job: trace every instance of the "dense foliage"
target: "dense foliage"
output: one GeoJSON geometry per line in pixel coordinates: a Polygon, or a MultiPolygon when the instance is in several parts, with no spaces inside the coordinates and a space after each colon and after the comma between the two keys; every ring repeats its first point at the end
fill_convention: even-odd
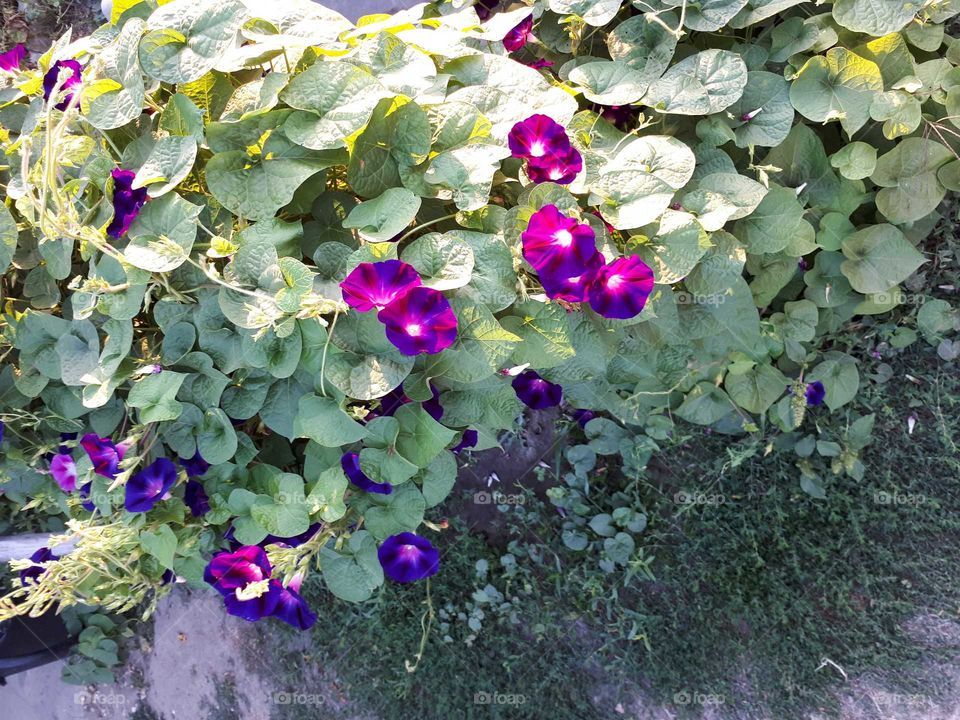
{"type": "MultiPolygon", "coordinates": [[[[0,110],[6,202],[0,213],[3,320],[0,416],[5,425],[0,474],[5,497],[26,510],[67,518],[74,552],[18,564],[24,579],[0,605],[0,617],[86,601],[116,611],[155,601],[174,576],[217,587],[231,613],[252,619],[272,614],[303,628],[316,619],[297,592],[301,576],[316,567],[332,594],[352,602],[368,599],[387,577],[404,583],[436,573],[439,552],[418,530],[455,485],[460,451],[494,447],[525,406],[606,412],[584,422],[590,445],[573,454],[574,475],[586,483],[597,453],[622,457],[627,473],[639,472],[676,419],[732,435],[799,428],[813,404],[835,411],[852,401],[860,381],[857,359],[835,337],[852,320],[920,303],[919,330],[946,355],[955,350],[943,337],[958,321],[948,303],[899,289],[926,261],[917,244],[934,228],[946,190],[960,189],[955,126],[960,110],[960,45],[943,32],[955,3],[845,0],[822,6],[796,0],[551,1],[510,8],[440,4],[352,23],[312,2],[146,1],[115,4],[112,20],[87,38],[62,37],[31,69],[16,53],[4,55],[0,110]]],[[[609,567],[631,563],[647,518],[616,506],[600,522],[609,567]]],[[[864,418],[832,452],[834,472],[859,477],[873,419],[864,418]]],[[[572,523],[564,537],[571,549],[587,546],[583,527],[572,523]]],[[[805,490],[822,492],[811,473],[805,490]]]]}

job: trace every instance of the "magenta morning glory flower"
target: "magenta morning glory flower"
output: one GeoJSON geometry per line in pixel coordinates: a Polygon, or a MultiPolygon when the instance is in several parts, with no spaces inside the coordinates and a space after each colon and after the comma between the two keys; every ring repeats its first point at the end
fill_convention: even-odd
{"type": "Polygon", "coordinates": [[[230,594],[235,590],[244,588],[253,583],[257,583],[270,578],[272,567],[265,551],[260,547],[253,545],[242,546],[234,552],[221,552],[215,555],[208,564],[204,573],[204,580],[224,595],[230,594]]]}
{"type": "Polygon", "coordinates": [[[805,395],[806,402],[808,406],[816,406],[822,404],[825,398],[825,389],[823,383],[820,381],[816,381],[806,386],[805,395]]]}
{"type": "Polygon", "coordinates": [[[588,300],[590,305],[597,313],[606,318],[619,319],[632,318],[641,312],[653,287],[654,279],[652,270],[637,256],[618,258],[595,272],[588,291],[588,300]]]}
{"type": "Polygon", "coordinates": [[[439,553],[427,539],[410,532],[404,532],[386,538],[378,550],[378,559],[386,575],[396,582],[408,583],[434,575],[439,570],[439,553]]]}
{"type": "Polygon", "coordinates": [[[508,143],[513,156],[529,160],[543,158],[551,154],[562,155],[571,147],[569,139],[563,126],[557,123],[550,117],[540,114],[535,114],[514,125],[508,135],[508,143]]]}
{"type": "Polygon", "coordinates": [[[558,384],[552,383],[546,380],[533,370],[527,370],[513,378],[512,385],[518,398],[526,405],[532,409],[538,410],[558,406],[562,400],[562,387],[558,384]]]}
{"type": "Polygon", "coordinates": [[[459,443],[450,450],[457,455],[463,450],[472,448],[477,446],[478,440],[478,430],[467,428],[469,429],[464,430],[462,437],[459,443]]]}
{"type": "Polygon", "coordinates": [[[380,310],[412,289],[421,285],[421,278],[413,266],[399,260],[389,260],[373,263],[360,263],[340,284],[344,301],[359,312],[366,312],[375,308],[380,310]]]}
{"type": "Polygon", "coordinates": [[[520,49],[532,38],[533,16],[529,16],[522,21],[508,32],[503,41],[505,49],[509,52],[514,52],[520,49]]]}
{"type": "Polygon", "coordinates": [[[114,181],[113,200],[114,216],[106,231],[109,236],[118,239],[125,234],[147,200],[147,188],[132,189],[132,184],[135,177],[135,171],[121,169],[114,169],[111,174],[114,181]]]}
{"type": "MultiPolygon", "coordinates": [[[[47,570],[42,565],[34,564],[19,572],[19,578],[22,585],[26,586],[37,580],[47,570]]],[[[29,559],[34,563],[42,563],[54,561],[58,559],[48,547],[42,547],[31,555],[29,559]]]]}
{"type": "Polygon", "coordinates": [[[23,44],[18,43],[12,49],[0,54],[0,69],[9,72],[17,72],[20,68],[21,63],[27,52],[23,44]]]}
{"type": "Polygon", "coordinates": [[[526,229],[522,234],[523,257],[541,274],[546,274],[559,279],[580,276],[587,271],[597,252],[594,232],[588,225],[578,223],[576,219],[564,216],[555,205],[546,205],[532,215],[526,229]]]}
{"type": "Polygon", "coordinates": [[[77,474],[76,466],[73,458],[70,454],[64,453],[59,453],[52,458],[50,465],[50,470],[53,477],[60,487],[64,492],[71,493],[76,490],[77,474]]]}
{"type": "Polygon", "coordinates": [[[421,286],[413,288],[378,312],[377,318],[386,326],[386,336],[404,355],[431,354],[438,353],[454,343],[457,333],[457,319],[448,301],[440,291],[421,286]]]}
{"type": "Polygon", "coordinates": [[[599,252],[595,253],[587,263],[587,270],[578,276],[567,278],[558,278],[546,273],[540,273],[540,280],[546,294],[549,298],[571,302],[581,302],[585,300],[591,283],[595,274],[604,264],[603,257],[599,252]]]}
{"type": "Polygon", "coordinates": [[[205,461],[200,454],[198,449],[191,459],[178,458],[179,464],[186,470],[188,477],[198,477],[204,475],[210,467],[210,464],[205,461]]]}
{"type": "Polygon", "coordinates": [[[100,437],[93,433],[88,433],[80,441],[81,447],[85,450],[93,465],[94,470],[97,474],[112,480],[116,478],[119,468],[119,463],[123,457],[126,448],[122,445],[115,445],[110,439],[100,437]]]}
{"type": "Polygon", "coordinates": [[[554,63],[544,58],[540,58],[528,63],[524,63],[529,67],[535,69],[541,69],[553,66],[554,63]]]}
{"type": "Polygon", "coordinates": [[[201,517],[211,510],[209,502],[209,498],[202,484],[198,481],[190,479],[185,486],[184,499],[185,504],[190,508],[191,515],[195,517],[201,517]]]}
{"type": "Polygon", "coordinates": [[[563,185],[571,183],[582,170],[582,156],[575,148],[571,147],[561,153],[549,153],[543,157],[527,160],[527,174],[534,183],[551,182],[563,185]]]}
{"type": "Polygon", "coordinates": [[[177,479],[177,472],[175,464],[167,458],[159,458],[144,469],[132,476],[126,485],[125,508],[131,512],[147,512],[153,508],[155,504],[167,494],[177,479]]]}
{"type": "Polygon", "coordinates": [[[65,110],[73,99],[74,92],[70,89],[82,83],[82,67],[78,61],[71,59],[56,61],[44,76],[43,85],[44,99],[49,101],[52,93],[57,83],[62,70],[68,71],[68,75],[59,88],[63,99],[54,106],[59,110],[65,110]]]}
{"type": "Polygon", "coordinates": [[[390,494],[393,489],[392,485],[386,482],[382,483],[375,482],[361,470],[359,456],[357,453],[350,452],[342,455],[341,460],[341,465],[344,472],[352,484],[367,492],[379,494],[390,494]]]}

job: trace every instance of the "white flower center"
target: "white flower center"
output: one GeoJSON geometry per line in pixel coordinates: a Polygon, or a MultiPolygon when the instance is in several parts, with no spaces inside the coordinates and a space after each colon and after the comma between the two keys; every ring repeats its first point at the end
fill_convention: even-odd
{"type": "Polygon", "coordinates": [[[568,247],[572,244],[573,238],[572,234],[567,230],[560,230],[553,234],[554,241],[561,247],[568,247]]]}
{"type": "Polygon", "coordinates": [[[614,274],[609,277],[607,281],[607,287],[611,290],[616,290],[624,281],[621,275],[614,274]]]}
{"type": "Polygon", "coordinates": [[[545,154],[546,150],[545,146],[543,142],[539,140],[532,143],[530,147],[530,155],[534,157],[541,157],[545,154]]]}
{"type": "Polygon", "coordinates": [[[407,334],[413,337],[418,337],[422,332],[422,328],[420,324],[413,323],[407,325],[405,329],[406,329],[407,334]]]}

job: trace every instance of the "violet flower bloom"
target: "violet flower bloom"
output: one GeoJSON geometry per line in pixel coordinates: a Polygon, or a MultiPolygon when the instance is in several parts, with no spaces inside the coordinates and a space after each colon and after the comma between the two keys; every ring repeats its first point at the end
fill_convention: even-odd
{"type": "Polygon", "coordinates": [[[50,465],[51,475],[64,492],[71,493],[76,490],[77,474],[77,470],[73,457],[67,453],[59,453],[52,458],[50,465]]]}
{"type": "Polygon", "coordinates": [[[0,55],[0,70],[11,72],[15,72],[19,71],[22,61],[26,55],[27,51],[23,44],[19,43],[13,47],[0,55]]]}
{"type": "Polygon", "coordinates": [[[82,83],[82,68],[79,62],[73,59],[56,61],[44,76],[43,81],[43,87],[44,99],[48,101],[56,85],[62,70],[68,70],[69,74],[60,87],[60,92],[63,99],[53,107],[62,111],[66,109],[71,102],[74,94],[71,89],[82,83]]]}
{"type": "Polygon", "coordinates": [[[554,63],[544,58],[540,58],[532,62],[526,63],[529,68],[535,69],[544,69],[542,68],[552,67],[554,63]]]}
{"type": "Polygon", "coordinates": [[[478,0],[473,6],[480,20],[485,22],[493,16],[499,8],[500,0],[478,0]]]}
{"type": "Polygon", "coordinates": [[[1,420],[0,423],[0,443],[2,443],[4,437],[4,433],[5,425],[1,420]]]}
{"type": "Polygon", "coordinates": [[[565,128],[547,116],[540,114],[535,114],[514,125],[508,135],[508,143],[513,156],[529,160],[546,157],[551,154],[563,156],[571,146],[565,128]]]}
{"type": "Polygon", "coordinates": [[[823,384],[820,380],[807,384],[805,392],[805,398],[808,406],[816,406],[822,404],[825,398],[825,389],[823,384]]]}
{"type": "Polygon", "coordinates": [[[389,260],[373,263],[360,263],[340,284],[344,301],[359,312],[366,312],[375,308],[379,311],[415,287],[421,286],[421,278],[413,266],[399,260],[389,260]]]}
{"type": "Polygon", "coordinates": [[[624,129],[628,128],[635,123],[637,118],[632,107],[628,105],[619,105],[617,106],[604,106],[600,113],[603,118],[615,126],[624,129]]]}
{"type": "Polygon", "coordinates": [[[558,406],[562,400],[562,387],[558,384],[552,383],[544,379],[534,370],[527,370],[513,379],[512,386],[520,400],[530,408],[538,410],[558,406]]]}
{"type": "Polygon", "coordinates": [[[444,410],[439,401],[439,392],[435,386],[430,382],[430,386],[432,397],[428,400],[421,403],[421,407],[435,420],[439,422],[444,414],[444,410]]]}
{"type": "Polygon", "coordinates": [[[187,473],[188,477],[199,477],[204,475],[210,467],[210,464],[205,461],[200,454],[198,449],[191,459],[178,458],[179,463],[187,473]]]}
{"type": "MultiPolygon", "coordinates": [[[[22,586],[27,586],[37,580],[47,570],[43,566],[34,564],[19,572],[19,578],[22,586]]],[[[33,553],[29,558],[32,563],[41,563],[53,561],[58,559],[49,548],[43,547],[33,553]]]]}
{"type": "Polygon", "coordinates": [[[303,630],[307,630],[315,624],[317,616],[309,607],[306,602],[294,588],[290,587],[283,588],[277,581],[271,581],[271,585],[275,584],[281,588],[277,604],[272,615],[294,627],[303,630]]]}
{"type": "Polygon", "coordinates": [[[514,52],[522,48],[532,37],[533,19],[531,15],[512,28],[503,39],[504,48],[509,52],[514,52]]]}
{"type": "Polygon", "coordinates": [[[563,185],[571,183],[582,170],[582,156],[575,148],[569,147],[562,153],[549,153],[543,157],[528,160],[526,171],[529,178],[535,183],[552,182],[563,185]]]}
{"type": "Polygon", "coordinates": [[[558,278],[546,273],[540,275],[540,280],[545,293],[549,298],[573,302],[581,302],[586,300],[590,285],[596,272],[604,265],[603,257],[598,251],[591,258],[587,263],[587,270],[578,276],[567,278],[558,278]]]}
{"type": "Polygon", "coordinates": [[[167,458],[158,458],[153,463],[131,477],[126,485],[125,508],[131,512],[149,512],[155,504],[167,494],[177,479],[177,470],[175,464],[167,458]]]}
{"type": "Polygon", "coordinates": [[[94,470],[98,475],[114,480],[119,470],[119,463],[123,457],[126,448],[122,445],[116,445],[108,438],[102,438],[93,433],[88,433],[81,439],[80,444],[92,462],[94,470]]]}
{"type": "Polygon", "coordinates": [[[342,455],[341,460],[341,465],[344,472],[352,484],[367,492],[386,495],[392,493],[393,488],[391,484],[386,482],[382,483],[375,482],[361,470],[359,456],[357,453],[350,452],[342,455]]]}
{"type": "Polygon", "coordinates": [[[280,584],[270,579],[272,568],[264,550],[257,546],[243,546],[234,552],[221,552],[213,557],[204,572],[204,580],[222,594],[228,613],[252,622],[274,613],[280,601],[283,589],[280,584]]]}
{"type": "Polygon", "coordinates": [[[201,517],[211,510],[209,502],[209,498],[203,486],[199,481],[193,480],[189,480],[186,485],[184,495],[184,502],[190,509],[192,516],[197,517],[201,517]]]}
{"type": "Polygon", "coordinates": [[[81,507],[85,510],[91,512],[97,508],[94,503],[90,498],[90,494],[92,487],[92,481],[87,483],[80,488],[81,507]]]}
{"type": "Polygon", "coordinates": [[[575,409],[573,415],[574,418],[581,428],[585,427],[587,423],[595,417],[595,413],[593,411],[584,409],[575,409]]]}
{"type": "Polygon", "coordinates": [[[454,453],[457,454],[464,450],[476,447],[478,440],[478,430],[467,428],[469,429],[464,430],[462,437],[459,443],[450,450],[454,453]]]}
{"type": "Polygon", "coordinates": [[[378,312],[377,318],[386,326],[386,337],[405,355],[432,354],[440,352],[454,343],[457,335],[457,319],[446,297],[439,291],[425,287],[415,287],[378,312]]]}
{"type": "Polygon", "coordinates": [[[576,219],[564,216],[555,205],[546,205],[532,215],[526,229],[522,234],[522,248],[523,256],[538,273],[549,275],[553,279],[570,278],[580,276],[586,272],[597,253],[594,232],[588,225],[578,223],[576,219]]]}
{"type": "Polygon", "coordinates": [[[114,181],[113,196],[112,200],[114,212],[114,216],[107,228],[107,235],[119,240],[125,234],[147,200],[147,188],[132,189],[132,184],[136,173],[130,170],[114,169],[111,174],[114,181]]]}
{"type": "Polygon", "coordinates": [[[378,549],[378,559],[386,575],[396,582],[405,583],[413,582],[433,575],[439,570],[439,553],[427,539],[410,532],[405,532],[387,537],[378,549]]]}
{"type": "Polygon", "coordinates": [[[613,319],[626,319],[634,317],[642,311],[653,288],[654,278],[652,270],[637,256],[619,257],[596,272],[588,290],[588,298],[590,306],[603,317],[613,319]]]}

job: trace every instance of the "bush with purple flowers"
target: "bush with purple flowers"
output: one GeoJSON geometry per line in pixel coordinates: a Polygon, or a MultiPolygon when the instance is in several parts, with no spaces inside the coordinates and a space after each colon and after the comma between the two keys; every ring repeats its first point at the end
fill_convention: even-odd
{"type": "MultiPolygon", "coordinates": [[[[305,629],[317,619],[298,592],[311,572],[339,599],[364,602],[386,581],[425,581],[443,568],[442,504],[472,452],[495,448],[523,413],[561,411],[579,420],[600,450],[573,452],[584,482],[598,451],[639,472],[676,420],[729,435],[797,431],[810,415],[838,410],[851,402],[861,381],[857,348],[836,338],[857,323],[893,311],[891,322],[918,323],[938,340],[957,320],[951,308],[923,304],[922,321],[895,309],[901,282],[920,288],[921,249],[947,190],[960,190],[960,163],[952,146],[960,93],[957,45],[940,27],[955,12],[930,3],[877,15],[866,0],[845,0],[819,9],[810,2],[642,3],[536,0],[527,5],[434,3],[397,19],[356,25],[320,5],[287,1],[144,0],[116,4],[112,19],[87,40],[61,40],[33,63],[18,48],[0,48],[0,184],[0,331],[0,488],[7,503],[55,508],[78,543],[73,552],[19,563],[28,581],[0,600],[0,618],[91,601],[124,611],[168,593],[171,578],[220,592],[227,612],[249,620],[272,617],[305,629]]],[[[632,536],[609,553],[624,566],[635,549],[632,536]]],[[[620,524],[643,530],[632,514],[620,524]]],[[[837,470],[858,473],[852,459],[837,470]]]]}

